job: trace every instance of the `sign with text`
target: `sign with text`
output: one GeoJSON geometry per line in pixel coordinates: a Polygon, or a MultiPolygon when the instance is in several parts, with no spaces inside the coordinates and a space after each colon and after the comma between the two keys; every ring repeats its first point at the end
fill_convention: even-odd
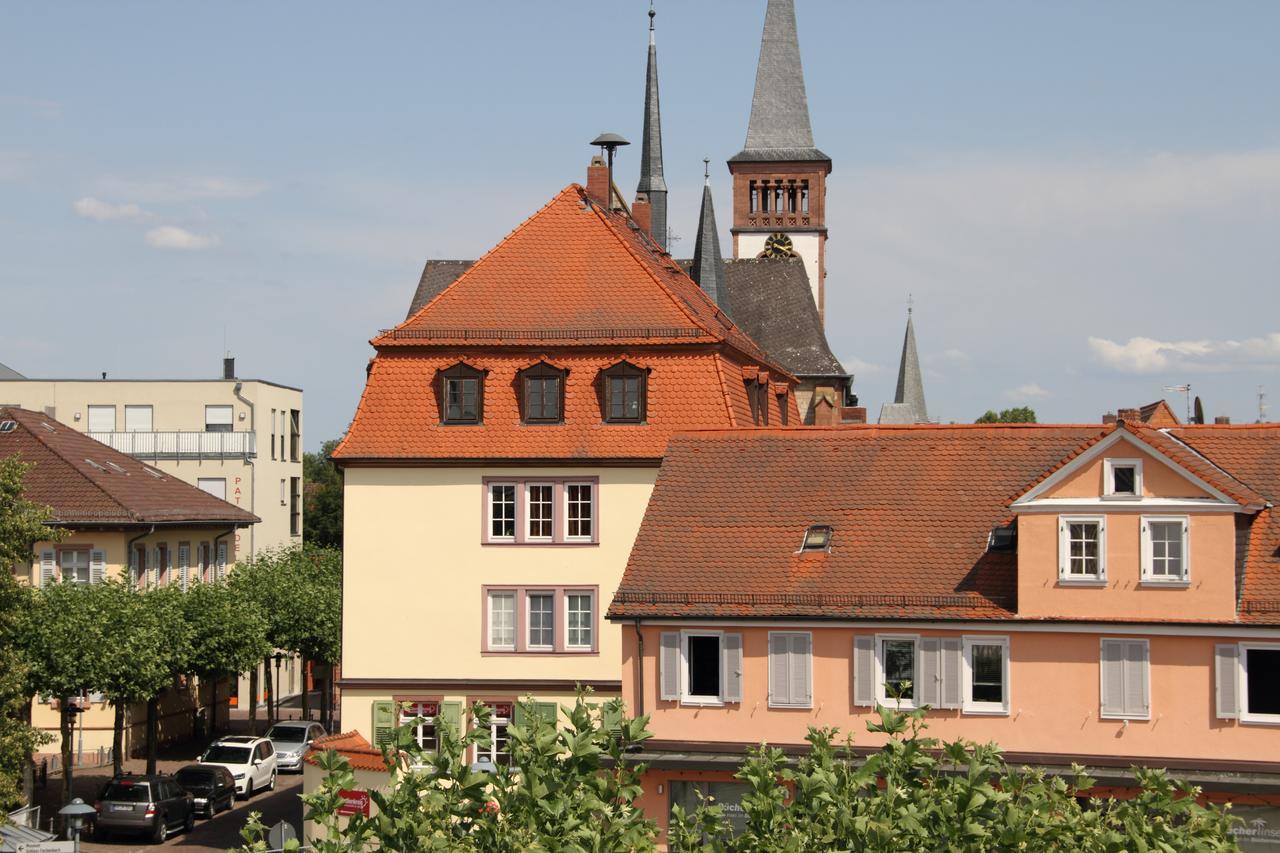
{"type": "Polygon", "coordinates": [[[55,841],[31,842],[16,844],[16,853],[73,853],[76,844],[72,841],[55,841]]]}
{"type": "Polygon", "coordinates": [[[369,817],[371,799],[368,792],[355,790],[340,790],[339,795],[343,801],[336,812],[340,816],[353,816],[358,814],[369,817]]]}

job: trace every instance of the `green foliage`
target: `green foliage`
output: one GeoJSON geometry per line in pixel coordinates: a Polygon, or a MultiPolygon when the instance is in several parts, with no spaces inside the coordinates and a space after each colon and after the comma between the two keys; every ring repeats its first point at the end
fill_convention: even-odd
{"type": "Polygon", "coordinates": [[[304,541],[320,546],[341,549],[343,532],[343,482],[341,473],[330,458],[339,441],[335,439],[324,442],[319,453],[303,453],[304,504],[304,541]]]}
{"type": "MultiPolygon", "coordinates": [[[[581,692],[562,727],[541,717],[532,701],[521,705],[523,723],[508,726],[510,752],[517,770],[501,766],[494,774],[474,772],[465,759],[473,746],[490,746],[489,711],[480,704],[471,709],[474,726],[462,737],[441,726],[439,752],[421,752],[407,727],[397,730],[396,750],[383,750],[391,781],[385,790],[369,792],[377,811],[370,817],[338,818],[339,792],[359,787],[347,760],[331,751],[318,759],[327,777],[314,793],[304,796],[308,819],[323,827],[323,838],[307,839],[319,853],[367,849],[430,851],[624,851],[653,849],[657,826],[636,808],[642,766],[630,766],[625,748],[648,738],[647,719],[624,719],[620,699],[595,705],[581,692]]],[[[266,850],[263,827],[246,827],[244,853],[266,850]]]]}
{"type": "Polygon", "coordinates": [[[48,736],[23,723],[23,716],[30,703],[30,695],[27,690],[25,664],[13,648],[0,648],[0,815],[23,803],[23,798],[18,782],[22,769],[36,747],[52,739],[48,736]]]}
{"type": "Polygon", "coordinates": [[[271,651],[267,638],[267,618],[249,599],[240,587],[234,587],[226,581],[193,584],[182,599],[184,618],[194,639],[188,664],[189,672],[216,678],[232,675],[252,669],[271,651]]]}
{"type": "Polygon", "coordinates": [[[61,529],[49,528],[46,524],[53,514],[51,508],[28,501],[24,496],[26,472],[31,468],[16,455],[0,458],[0,567],[9,568],[29,561],[32,557],[34,545],[37,541],[59,541],[66,535],[61,529]]]}
{"type": "Polygon", "coordinates": [[[746,814],[746,831],[735,837],[719,803],[704,802],[691,814],[674,808],[668,839],[672,851],[809,851],[813,850],[940,851],[1064,850],[1115,853],[1126,851],[1213,851],[1238,849],[1227,833],[1233,819],[1224,811],[1196,804],[1197,789],[1170,779],[1162,770],[1134,769],[1137,796],[1128,800],[1080,800],[1077,793],[1095,785],[1078,766],[1071,781],[1028,769],[1009,769],[995,744],[945,743],[922,736],[926,709],[904,712],[883,708],[867,729],[890,736],[884,747],[859,763],[848,740],[838,746],[836,729],[810,729],[809,752],[792,765],[780,750],[763,746],[753,750],[735,777],[750,786],[741,806],[746,814]]]}
{"type": "Polygon", "coordinates": [[[239,565],[230,575],[229,586],[256,610],[266,622],[266,638],[271,647],[299,653],[312,660],[330,663],[336,662],[340,656],[342,560],[342,552],[309,544],[261,552],[257,558],[239,565]]]}
{"type": "Polygon", "coordinates": [[[979,424],[1000,423],[1027,423],[1032,424],[1037,423],[1036,414],[1032,407],[1025,406],[1001,410],[998,414],[993,410],[988,410],[974,422],[979,424]]]}
{"type": "MultiPolygon", "coordinates": [[[[160,693],[172,682],[173,674],[170,650],[175,631],[189,635],[181,619],[176,627],[168,622],[173,617],[166,605],[168,600],[152,593],[137,593],[120,581],[112,579],[85,588],[97,611],[103,636],[110,639],[99,647],[82,650],[98,658],[101,664],[93,687],[104,692],[112,701],[126,704],[148,699],[160,693]]],[[[179,647],[184,645],[180,636],[179,647]]]]}

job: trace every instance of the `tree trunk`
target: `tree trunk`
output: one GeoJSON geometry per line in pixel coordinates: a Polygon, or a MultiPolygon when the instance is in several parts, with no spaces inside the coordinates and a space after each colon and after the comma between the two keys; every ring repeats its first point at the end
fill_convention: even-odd
{"type": "Polygon", "coordinates": [[[273,683],[271,667],[271,656],[265,658],[263,667],[266,706],[268,725],[275,722],[273,702],[275,692],[273,683]]]}
{"type": "Polygon", "coordinates": [[[249,683],[249,690],[250,694],[248,712],[249,725],[250,733],[255,735],[258,733],[257,726],[257,704],[259,684],[259,675],[257,666],[250,672],[249,683]]]}
{"type": "MultiPolygon", "coordinates": [[[[23,760],[23,787],[24,803],[33,803],[35,783],[35,766],[33,754],[26,754],[23,760]]],[[[32,707],[35,696],[29,696],[24,704],[20,715],[23,723],[29,727],[32,722],[32,707]]]]}
{"type": "Polygon", "coordinates": [[[146,774],[156,774],[157,756],[158,724],[158,697],[152,696],[147,703],[146,736],[146,774]]]}
{"type": "Polygon", "coordinates": [[[217,727],[218,689],[220,679],[215,677],[210,677],[211,695],[211,699],[209,707],[208,720],[209,722],[207,735],[210,737],[216,737],[217,727]]]}
{"type": "Polygon", "coordinates": [[[301,718],[305,720],[310,720],[310,713],[308,659],[304,656],[300,656],[299,660],[301,669],[301,718]]]}
{"type": "Polygon", "coordinates": [[[73,776],[73,766],[72,768],[74,725],[75,716],[70,710],[69,705],[70,697],[63,696],[59,698],[60,710],[61,756],[63,772],[63,792],[62,801],[64,805],[69,804],[72,798],[73,776]]]}
{"type": "Polygon", "coordinates": [[[113,700],[114,710],[113,739],[113,775],[122,774],[125,713],[125,707],[124,700],[114,696],[113,700]]]}

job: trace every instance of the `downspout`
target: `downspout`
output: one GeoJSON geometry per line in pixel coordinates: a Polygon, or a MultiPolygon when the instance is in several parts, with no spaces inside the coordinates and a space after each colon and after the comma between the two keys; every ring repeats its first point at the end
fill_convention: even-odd
{"type": "MultiPolygon", "coordinates": [[[[210,556],[216,564],[217,558],[217,550],[219,541],[226,537],[235,534],[236,527],[233,526],[225,532],[217,535],[213,541],[213,551],[210,556]]],[[[229,550],[229,557],[230,555],[230,548],[229,550]]]]}
{"type": "MultiPolygon", "coordinates": [[[[149,531],[141,534],[128,540],[126,547],[126,560],[132,561],[134,546],[137,542],[153,534],[156,528],[156,524],[152,524],[149,531]]],[[[139,586],[145,586],[145,576],[139,579],[139,586]]],[[[140,564],[139,568],[142,568],[140,564]]]]}
{"type": "Polygon", "coordinates": [[[641,620],[637,618],[634,622],[634,628],[638,644],[637,653],[636,709],[633,716],[637,718],[644,715],[644,639],[640,628],[641,620]]]}
{"type": "MultiPolygon", "coordinates": [[[[249,400],[241,394],[243,383],[237,381],[233,388],[233,394],[249,409],[250,431],[255,435],[255,451],[256,449],[256,423],[254,403],[249,400]]],[[[257,488],[256,475],[256,469],[252,458],[246,453],[243,462],[251,468],[251,491],[249,513],[256,515],[255,509],[257,488]]],[[[255,542],[256,524],[250,526],[250,560],[255,556],[255,542]]]]}

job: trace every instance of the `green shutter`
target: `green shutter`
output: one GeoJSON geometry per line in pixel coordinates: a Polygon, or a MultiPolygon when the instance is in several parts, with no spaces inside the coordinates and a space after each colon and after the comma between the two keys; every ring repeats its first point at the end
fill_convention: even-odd
{"type": "MultiPolygon", "coordinates": [[[[531,702],[533,712],[554,727],[558,721],[558,703],[552,702],[531,702]]],[[[517,725],[524,726],[528,720],[525,702],[518,702],[515,707],[513,722],[517,725]]]]}
{"type": "Polygon", "coordinates": [[[462,736],[461,725],[463,710],[463,703],[456,701],[440,702],[439,717],[437,724],[437,732],[448,727],[455,741],[462,736]]]}
{"type": "Polygon", "coordinates": [[[372,721],[373,745],[377,747],[390,746],[394,745],[396,721],[395,716],[395,702],[387,700],[372,702],[372,721]]]}

